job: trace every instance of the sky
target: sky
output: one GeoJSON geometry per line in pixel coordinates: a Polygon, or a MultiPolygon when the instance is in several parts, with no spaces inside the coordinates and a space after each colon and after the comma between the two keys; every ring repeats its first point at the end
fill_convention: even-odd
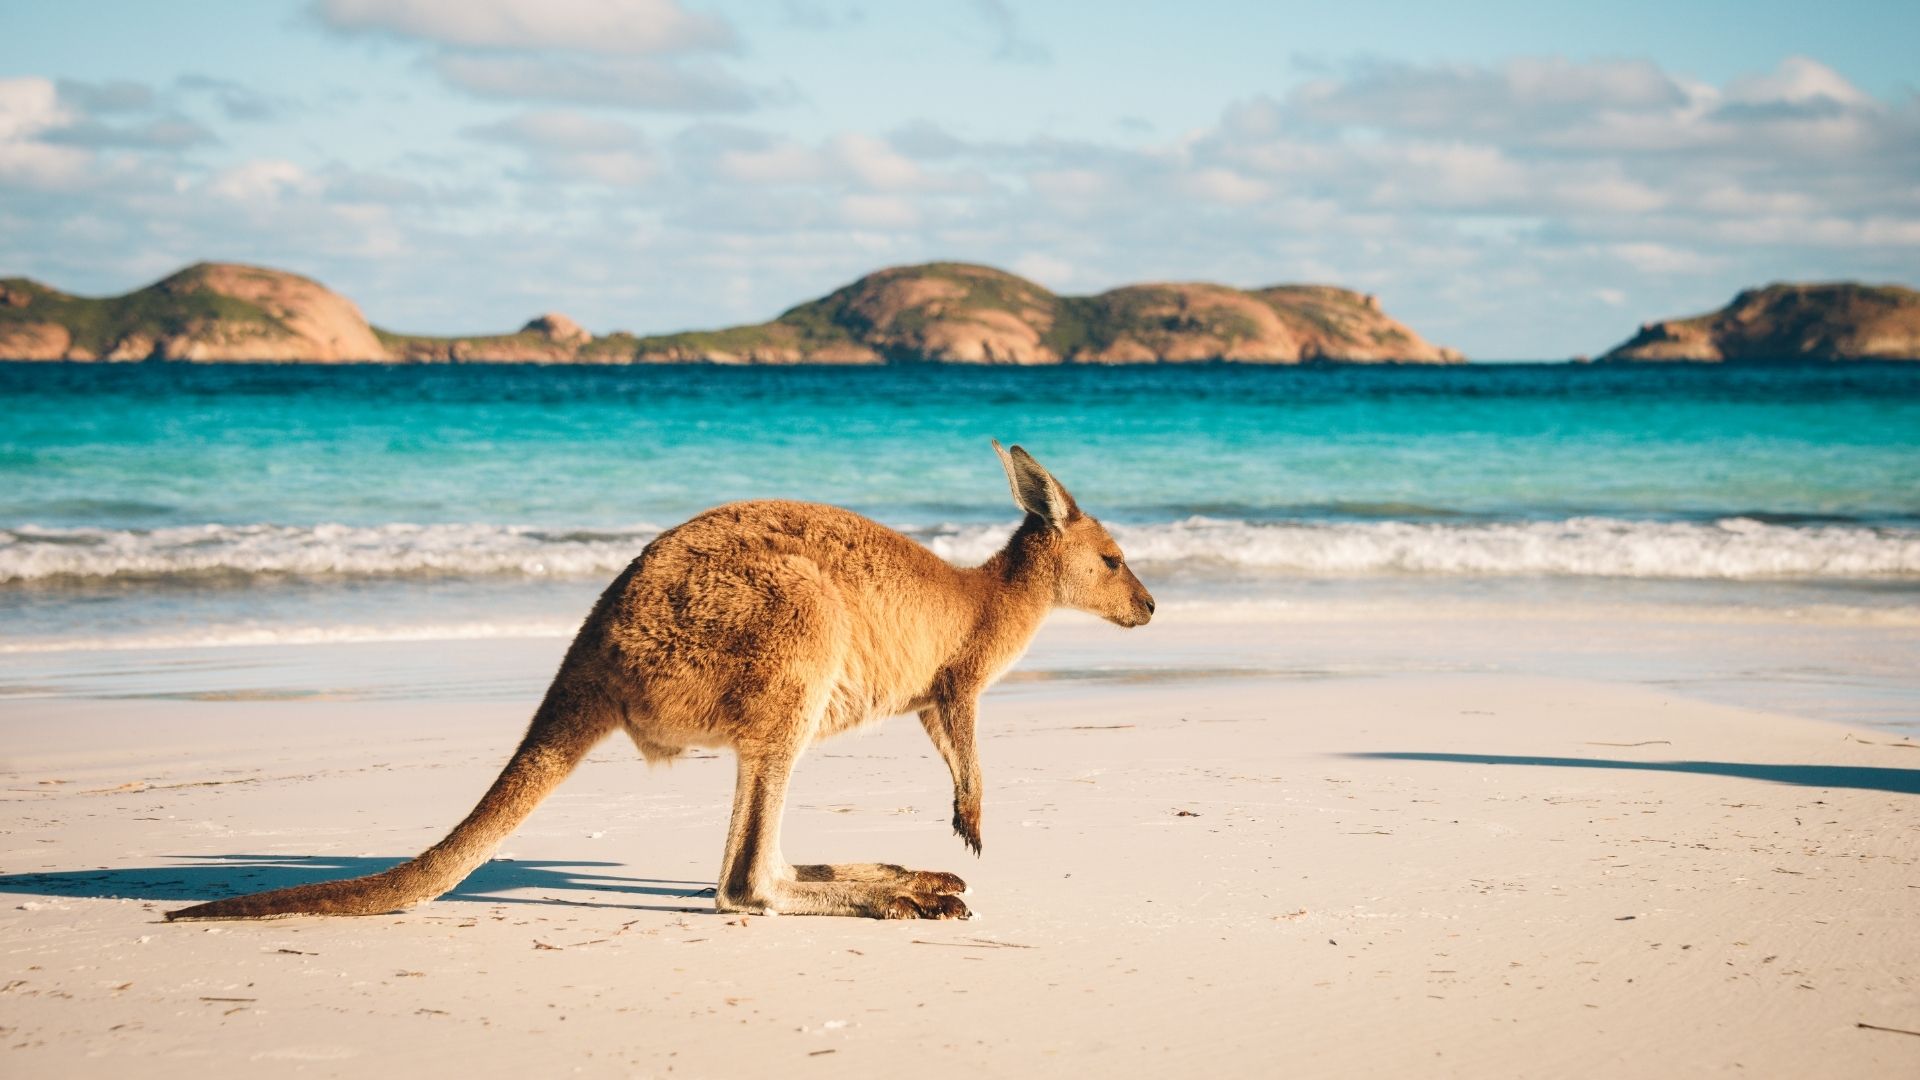
{"type": "Polygon", "coordinates": [[[1612,0],[1609,4],[1074,0],[195,0],[0,0],[0,270],[91,296],[127,292],[197,260],[245,261],[309,274],[355,300],[377,326],[414,333],[497,333],[556,309],[596,331],[659,332],[760,321],[883,266],[945,259],[989,263],[1073,295],[1140,281],[1320,282],[1367,291],[1426,338],[1483,359],[1556,359],[1606,350],[1647,320],[1713,309],[1744,287],[1785,279],[1920,283],[1920,94],[1911,46],[1920,36],[1920,4],[1612,0]]]}

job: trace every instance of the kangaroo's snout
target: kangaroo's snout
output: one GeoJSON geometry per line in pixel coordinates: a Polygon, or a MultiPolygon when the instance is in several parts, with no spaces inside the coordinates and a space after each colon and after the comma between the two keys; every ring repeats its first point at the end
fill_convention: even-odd
{"type": "Polygon", "coordinates": [[[1124,627],[1133,628],[1146,625],[1151,619],[1156,607],[1154,599],[1142,588],[1135,597],[1132,611],[1124,618],[1118,618],[1113,620],[1124,627]]]}

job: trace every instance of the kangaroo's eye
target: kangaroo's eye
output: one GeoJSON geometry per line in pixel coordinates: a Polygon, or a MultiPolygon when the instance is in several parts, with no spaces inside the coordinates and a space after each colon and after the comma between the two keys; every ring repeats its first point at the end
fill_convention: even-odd
{"type": "Polygon", "coordinates": [[[1122,557],[1114,555],[1103,555],[1102,559],[1106,566],[1111,571],[1117,571],[1120,567],[1122,563],[1122,557]]]}

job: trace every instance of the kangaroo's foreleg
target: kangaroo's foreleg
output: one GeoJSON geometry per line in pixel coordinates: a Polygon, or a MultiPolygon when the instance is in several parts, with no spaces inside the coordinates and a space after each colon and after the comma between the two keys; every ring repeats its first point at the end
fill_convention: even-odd
{"type": "Polygon", "coordinates": [[[976,698],[970,695],[953,695],[921,710],[919,716],[924,728],[949,767],[954,787],[954,813],[952,824],[955,831],[978,857],[982,849],[980,827],[982,807],[982,781],[975,737],[976,698]]]}
{"type": "Polygon", "coordinates": [[[786,863],[780,851],[780,821],[797,750],[741,747],[735,800],[716,898],[718,910],[771,914],[810,914],[889,918],[970,918],[970,913],[956,894],[966,886],[954,875],[911,871],[883,864],[854,864],[795,867],[786,863]]]}

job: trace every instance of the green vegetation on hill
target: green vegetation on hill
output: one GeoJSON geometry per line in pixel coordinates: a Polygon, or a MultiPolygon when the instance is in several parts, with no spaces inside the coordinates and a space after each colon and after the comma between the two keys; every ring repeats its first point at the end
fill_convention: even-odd
{"type": "Polygon", "coordinates": [[[1380,312],[1373,298],[1326,286],[1288,286],[1252,291],[1201,283],[1135,285],[1090,296],[1059,296],[1030,280],[990,267],[954,261],[879,270],[759,324],[649,336],[620,332],[594,338],[570,319],[549,311],[513,333],[453,336],[411,334],[371,327],[352,303],[307,278],[268,269],[228,264],[199,264],[127,296],[98,299],[74,297],[21,278],[0,283],[0,350],[25,358],[323,361],[617,363],[678,361],[883,363],[915,361],[1024,364],[1228,361],[1286,363],[1314,360],[1446,362],[1459,357],[1428,344],[1380,312]]]}
{"type": "Polygon", "coordinates": [[[286,325],[260,306],[238,298],[198,287],[200,267],[190,268],[148,287],[118,297],[90,298],[70,295],[22,278],[0,280],[0,324],[52,323],[65,327],[71,339],[70,348],[103,355],[125,339],[143,338],[154,341],[183,334],[202,333],[224,324],[242,324],[255,333],[287,335],[286,325]]]}
{"type": "Polygon", "coordinates": [[[1602,361],[1669,361],[1763,363],[1860,360],[1920,360],[1920,291],[1900,286],[1875,286],[1843,282],[1812,284],[1776,284],[1742,291],[1724,308],[1701,315],[1643,323],[1635,336],[1601,356],[1602,361]]]}

